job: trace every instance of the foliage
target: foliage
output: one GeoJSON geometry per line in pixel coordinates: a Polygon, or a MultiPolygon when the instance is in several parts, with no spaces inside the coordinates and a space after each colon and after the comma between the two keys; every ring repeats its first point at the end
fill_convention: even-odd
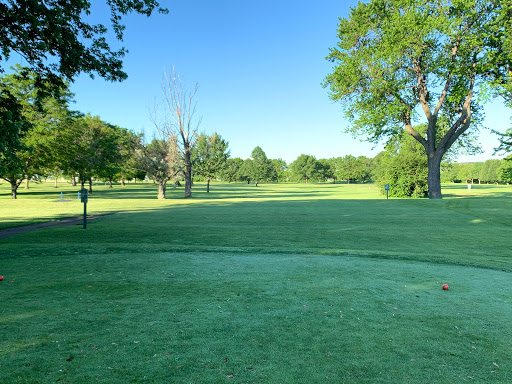
{"type": "Polygon", "coordinates": [[[244,162],[241,158],[228,158],[226,161],[225,166],[220,170],[219,175],[222,180],[227,182],[244,181],[242,177],[241,177],[239,173],[242,166],[243,166],[244,162]]]}
{"type": "MultiPolygon", "coordinates": [[[[62,85],[62,77],[70,81],[82,72],[89,73],[92,77],[95,72],[108,81],[122,81],[128,76],[122,69],[122,57],[128,52],[123,48],[114,52],[110,47],[106,37],[109,31],[104,24],[88,24],[87,19],[91,12],[91,2],[81,0],[70,0],[65,2],[53,0],[43,2],[31,0],[1,0],[0,5],[0,61],[7,61],[14,52],[23,57],[31,71],[36,73],[36,88],[45,85],[62,85]]],[[[122,17],[132,12],[150,16],[155,9],[164,14],[167,9],[161,8],[156,0],[136,0],[127,2],[120,0],[108,0],[107,3],[111,11],[111,23],[116,38],[122,41],[124,28],[122,17]]],[[[0,66],[0,72],[4,71],[0,66]]]]}
{"type": "Polygon", "coordinates": [[[501,160],[492,159],[485,161],[482,165],[479,175],[479,181],[489,183],[496,183],[499,181],[498,170],[500,168],[501,160]]]}
{"type": "Polygon", "coordinates": [[[111,180],[114,174],[119,171],[122,158],[120,139],[123,129],[105,122],[97,116],[75,114],[75,116],[65,121],[58,126],[56,133],[57,140],[53,144],[53,153],[59,154],[58,162],[65,174],[78,177],[83,189],[86,182],[89,182],[89,193],[92,193],[92,177],[97,176],[104,177],[111,180]]]}
{"type": "Polygon", "coordinates": [[[340,19],[338,32],[339,42],[337,47],[332,49],[328,57],[336,66],[323,85],[329,87],[331,99],[342,102],[348,119],[352,122],[352,132],[364,135],[372,142],[399,135],[404,129],[422,145],[428,157],[429,198],[441,198],[440,179],[440,164],[445,154],[458,140],[471,139],[470,125],[479,128],[482,119],[481,106],[488,98],[499,95],[510,97],[512,88],[510,70],[512,63],[512,15],[507,1],[497,0],[450,1],[446,0],[373,0],[367,3],[361,2],[351,10],[349,19],[340,19]],[[428,124],[424,134],[412,127],[419,119],[422,110],[428,124]]]}
{"type": "Polygon", "coordinates": [[[320,166],[320,170],[321,176],[326,182],[329,179],[335,179],[334,172],[335,169],[333,159],[319,159],[318,161],[320,166]]]}
{"type": "Polygon", "coordinates": [[[141,144],[138,150],[137,163],[141,170],[147,173],[149,177],[159,185],[158,199],[166,199],[166,183],[176,177],[182,170],[182,164],[176,136],[170,136],[165,140],[154,139],[148,144],[141,144]]]}
{"type": "Polygon", "coordinates": [[[511,153],[512,151],[512,128],[510,128],[505,132],[503,133],[493,130],[493,133],[497,134],[499,137],[499,141],[500,145],[496,148],[495,149],[495,153],[511,153]]]}
{"type": "Polygon", "coordinates": [[[277,174],[273,164],[271,160],[267,158],[266,153],[257,145],[251,153],[252,159],[245,160],[243,166],[241,170],[241,175],[245,176],[249,180],[255,183],[256,187],[261,182],[266,182],[273,181],[277,179],[277,174]]]}
{"type": "Polygon", "coordinates": [[[9,181],[12,187],[12,199],[16,198],[17,189],[23,179],[31,176],[35,173],[43,173],[44,169],[52,168],[52,143],[56,140],[55,133],[57,126],[69,117],[68,105],[72,96],[67,87],[63,86],[59,91],[60,97],[56,98],[48,95],[42,99],[37,96],[36,75],[19,66],[15,66],[13,74],[0,76],[0,117],[3,116],[6,120],[0,119],[4,134],[0,140],[0,176],[9,181]]]}
{"type": "Polygon", "coordinates": [[[215,133],[209,136],[204,134],[200,135],[192,152],[192,164],[196,174],[205,177],[207,181],[207,192],[209,192],[210,180],[216,177],[223,169],[229,156],[228,144],[219,134],[215,133]]]}
{"type": "Polygon", "coordinates": [[[389,143],[386,148],[386,152],[380,157],[378,165],[376,169],[377,182],[383,192],[386,184],[390,185],[389,196],[396,197],[408,197],[419,198],[424,197],[428,194],[427,177],[427,160],[421,147],[416,141],[409,136],[404,134],[401,140],[389,143]]]}
{"type": "MultiPolygon", "coordinates": [[[[82,72],[89,73],[91,77],[97,74],[109,81],[122,81],[128,76],[122,69],[122,58],[127,51],[123,48],[117,51],[111,49],[107,40],[108,29],[102,24],[90,24],[86,21],[91,12],[91,2],[80,0],[59,1],[55,0],[44,1],[26,0],[0,0],[0,62],[7,62],[13,53],[21,56],[26,64],[26,68],[16,68],[14,76],[20,85],[30,84],[30,104],[36,107],[38,113],[46,114],[44,110],[50,99],[58,100],[69,96],[66,82],[71,81],[82,72]]],[[[26,167],[24,160],[17,155],[23,146],[25,154],[32,149],[21,142],[31,127],[26,115],[26,103],[18,98],[9,86],[0,83],[0,154],[4,161],[10,161],[10,179],[16,173],[21,177],[26,167]]],[[[132,12],[150,16],[155,9],[165,14],[167,9],[161,8],[156,0],[136,0],[127,2],[120,0],[107,0],[111,13],[111,22],[116,38],[122,41],[124,28],[122,17],[132,12]]],[[[3,63],[0,67],[0,73],[6,72],[3,63]]]]}
{"type": "Polygon", "coordinates": [[[498,177],[501,182],[509,184],[512,183],[512,157],[507,158],[501,161],[501,164],[498,170],[498,177]]]}
{"type": "Polygon", "coordinates": [[[289,181],[288,180],[288,167],[287,162],[280,158],[278,159],[271,159],[274,169],[276,173],[276,181],[281,182],[289,181]]]}
{"type": "Polygon", "coordinates": [[[290,169],[292,178],[298,181],[302,181],[306,184],[311,180],[317,180],[321,175],[321,165],[318,161],[314,156],[302,154],[294,161],[290,165],[290,169]]]}
{"type": "Polygon", "coordinates": [[[441,181],[444,182],[456,182],[460,180],[458,177],[458,172],[459,164],[452,161],[445,161],[441,163],[441,181]]]}

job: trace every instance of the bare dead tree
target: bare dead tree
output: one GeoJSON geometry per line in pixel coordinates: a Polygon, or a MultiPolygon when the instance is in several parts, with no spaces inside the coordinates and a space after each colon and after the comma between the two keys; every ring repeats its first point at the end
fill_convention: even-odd
{"type": "Polygon", "coordinates": [[[173,68],[168,72],[164,72],[162,83],[162,87],[165,110],[160,124],[155,124],[162,139],[169,137],[174,134],[178,139],[178,144],[183,164],[183,170],[185,181],[185,198],[192,197],[191,186],[192,188],[192,162],[191,155],[197,140],[197,135],[201,119],[196,117],[196,102],[195,100],[198,89],[197,82],[194,87],[190,89],[187,88],[179,74],[173,68]]]}

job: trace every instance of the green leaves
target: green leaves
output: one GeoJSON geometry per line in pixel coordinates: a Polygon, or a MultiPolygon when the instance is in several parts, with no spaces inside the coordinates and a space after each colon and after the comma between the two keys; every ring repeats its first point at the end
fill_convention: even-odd
{"type": "Polygon", "coordinates": [[[360,3],[352,9],[349,18],[340,20],[338,32],[339,42],[327,58],[336,65],[323,84],[330,89],[330,99],[341,102],[347,118],[353,123],[349,130],[356,134],[362,134],[371,142],[397,136],[405,129],[422,144],[428,157],[440,160],[455,142],[466,135],[470,126],[478,128],[482,122],[481,103],[492,97],[502,96],[512,101],[512,11],[508,1],[500,0],[452,0],[374,0],[367,3],[360,3]],[[423,134],[417,131],[412,126],[424,121],[428,127],[423,134]],[[474,97],[482,90],[483,97],[474,97]]]}
{"type": "MultiPolygon", "coordinates": [[[[33,0],[20,0],[12,1],[0,0],[0,61],[9,59],[13,51],[24,57],[31,70],[53,85],[61,85],[60,78],[63,77],[70,81],[81,72],[89,73],[92,77],[95,73],[110,81],[122,81],[128,76],[122,69],[122,57],[128,52],[123,48],[113,52],[105,38],[108,29],[102,24],[92,25],[85,22],[83,16],[90,14],[91,2],[84,0],[70,0],[66,1],[50,0],[44,2],[33,0]]],[[[124,27],[121,23],[123,15],[134,12],[150,16],[155,9],[164,14],[168,10],[160,7],[158,2],[153,0],[135,0],[131,1],[107,0],[111,13],[111,24],[118,40],[122,40],[124,27]]]]}

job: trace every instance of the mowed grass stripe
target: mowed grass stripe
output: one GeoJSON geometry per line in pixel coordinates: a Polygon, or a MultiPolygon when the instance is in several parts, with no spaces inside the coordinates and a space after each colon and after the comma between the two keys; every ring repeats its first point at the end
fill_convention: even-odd
{"type": "Polygon", "coordinates": [[[510,240],[512,203],[509,197],[480,196],[471,198],[450,198],[441,201],[413,200],[355,199],[354,196],[370,193],[374,197],[378,196],[374,186],[320,185],[267,185],[257,187],[240,184],[218,186],[220,197],[216,199],[213,191],[207,199],[195,198],[191,200],[178,199],[161,202],[155,200],[103,199],[100,191],[88,205],[91,213],[119,212],[114,215],[90,223],[86,231],[81,230],[80,226],[56,228],[23,234],[3,241],[0,247],[23,241],[39,244],[37,249],[21,249],[15,246],[10,255],[35,255],[39,249],[52,249],[56,241],[63,246],[53,250],[57,254],[66,253],[120,251],[124,252],[151,251],[193,250],[222,251],[236,250],[247,252],[280,253],[285,252],[335,254],[346,253],[372,257],[390,257],[511,270],[510,240]],[[227,188],[232,188],[234,197],[228,197],[227,188]],[[253,196],[249,194],[248,189],[255,191],[253,196]]]}

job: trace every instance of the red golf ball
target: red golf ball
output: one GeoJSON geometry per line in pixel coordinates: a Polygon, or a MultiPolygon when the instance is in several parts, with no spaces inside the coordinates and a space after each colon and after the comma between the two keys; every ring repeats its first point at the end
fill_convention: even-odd
{"type": "Polygon", "coordinates": [[[448,290],[449,288],[450,287],[446,284],[445,283],[442,287],[443,290],[448,290]]]}

